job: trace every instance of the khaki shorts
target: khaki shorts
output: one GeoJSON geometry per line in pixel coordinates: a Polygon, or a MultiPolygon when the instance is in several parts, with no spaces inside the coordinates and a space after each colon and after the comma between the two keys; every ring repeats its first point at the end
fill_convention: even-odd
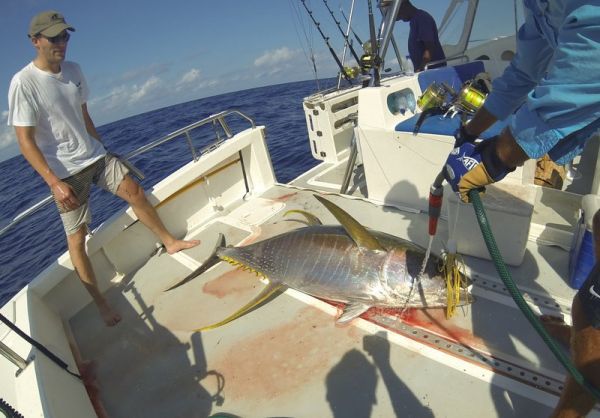
{"type": "Polygon", "coordinates": [[[80,203],[79,207],[70,211],[66,211],[62,205],[55,199],[65,231],[69,235],[73,234],[79,230],[82,225],[88,225],[91,221],[91,213],[88,202],[92,183],[115,195],[116,195],[118,188],[125,176],[129,171],[121,161],[111,154],[107,154],[81,171],[61,180],[72,188],[80,203]]]}

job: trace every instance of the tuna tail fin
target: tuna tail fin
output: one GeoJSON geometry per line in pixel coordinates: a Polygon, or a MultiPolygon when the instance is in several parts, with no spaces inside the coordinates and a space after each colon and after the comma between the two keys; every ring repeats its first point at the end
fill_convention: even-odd
{"type": "Polygon", "coordinates": [[[346,212],[330,201],[320,196],[315,194],[314,197],[321,203],[332,213],[348,234],[354,241],[360,249],[386,251],[385,249],[373,235],[362,225],[346,212]]]}
{"type": "Polygon", "coordinates": [[[226,324],[250,312],[284,292],[287,287],[280,283],[269,283],[258,295],[245,305],[243,306],[234,313],[226,318],[216,323],[194,330],[200,332],[217,328],[226,324]]]}
{"type": "Polygon", "coordinates": [[[183,279],[165,290],[165,291],[170,291],[185,284],[208,270],[217,264],[221,261],[217,254],[217,249],[226,245],[224,235],[221,233],[219,233],[217,244],[208,259],[200,266],[183,279]]]}
{"type": "Polygon", "coordinates": [[[362,314],[372,307],[370,305],[358,302],[351,302],[345,307],[341,315],[336,321],[336,323],[341,325],[349,322],[362,314]]]}
{"type": "Polygon", "coordinates": [[[303,222],[309,226],[315,226],[322,225],[322,223],[319,218],[312,214],[312,213],[302,210],[297,210],[293,209],[295,210],[289,210],[285,212],[284,216],[295,213],[303,215],[306,219],[306,221],[300,221],[298,222],[303,222]]]}

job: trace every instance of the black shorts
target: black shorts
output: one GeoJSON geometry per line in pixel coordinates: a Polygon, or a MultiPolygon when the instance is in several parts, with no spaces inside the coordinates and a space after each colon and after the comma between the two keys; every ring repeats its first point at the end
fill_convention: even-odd
{"type": "Polygon", "coordinates": [[[597,262],[594,266],[588,277],[578,292],[577,296],[578,296],[583,310],[587,318],[593,327],[600,330],[600,262],[597,262]]]}

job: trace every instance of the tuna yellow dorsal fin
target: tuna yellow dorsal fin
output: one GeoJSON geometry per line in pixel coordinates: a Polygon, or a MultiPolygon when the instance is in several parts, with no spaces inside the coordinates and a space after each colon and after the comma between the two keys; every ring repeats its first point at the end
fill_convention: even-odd
{"type": "Polygon", "coordinates": [[[224,319],[216,323],[194,330],[200,332],[217,328],[226,324],[242,316],[259,307],[264,303],[277,296],[285,290],[286,286],[280,283],[269,283],[258,295],[231,315],[224,319]]]}
{"type": "Polygon", "coordinates": [[[371,233],[363,226],[342,209],[330,201],[316,194],[313,196],[320,202],[332,213],[348,234],[361,249],[376,250],[385,251],[385,249],[371,233]]]}
{"type": "Polygon", "coordinates": [[[285,217],[291,214],[295,213],[303,215],[306,219],[306,224],[310,226],[315,226],[322,225],[322,223],[319,218],[312,214],[312,213],[302,210],[292,209],[294,210],[289,210],[285,212],[284,217],[285,217]]]}

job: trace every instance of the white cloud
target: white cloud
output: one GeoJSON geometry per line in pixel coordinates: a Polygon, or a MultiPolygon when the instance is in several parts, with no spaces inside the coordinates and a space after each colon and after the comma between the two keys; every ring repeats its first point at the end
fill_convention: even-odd
{"type": "Polygon", "coordinates": [[[203,78],[202,73],[199,69],[193,68],[184,74],[175,84],[175,93],[183,92],[183,94],[174,97],[174,103],[180,101],[176,99],[179,97],[185,100],[189,100],[191,95],[196,96],[200,93],[207,93],[205,89],[211,89],[223,83],[220,80],[216,79],[203,78]]]}
{"type": "Polygon", "coordinates": [[[287,47],[283,47],[278,49],[266,52],[259,57],[255,59],[254,64],[256,67],[269,66],[280,66],[296,58],[298,51],[291,50],[287,47]]]}
{"type": "Polygon", "coordinates": [[[93,119],[99,125],[159,107],[169,93],[165,86],[163,80],[156,76],[152,76],[140,84],[121,84],[113,87],[108,94],[100,97],[92,98],[89,103],[90,111],[93,119]]]}
{"type": "Polygon", "coordinates": [[[183,85],[195,82],[196,81],[200,78],[201,74],[200,70],[193,68],[183,75],[182,77],[177,84],[178,85],[183,85]]]}
{"type": "Polygon", "coordinates": [[[151,96],[154,96],[157,91],[161,89],[162,83],[161,79],[155,76],[151,76],[140,88],[136,85],[133,86],[133,91],[130,97],[129,103],[135,103],[147,99],[151,96]]]}

